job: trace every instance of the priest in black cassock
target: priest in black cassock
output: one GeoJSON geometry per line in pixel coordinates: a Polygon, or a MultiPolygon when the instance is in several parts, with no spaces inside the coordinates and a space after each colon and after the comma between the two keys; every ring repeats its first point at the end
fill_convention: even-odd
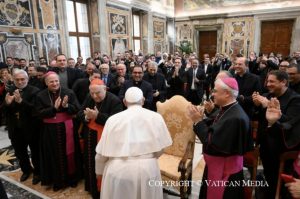
{"type": "Polygon", "coordinates": [[[83,129],[84,145],[84,161],[85,167],[84,171],[85,181],[85,190],[90,192],[93,198],[99,198],[101,194],[99,194],[101,183],[101,178],[96,179],[95,166],[95,156],[96,154],[95,149],[100,139],[101,139],[102,131],[107,120],[110,116],[122,111],[123,107],[122,103],[118,97],[111,93],[106,91],[106,87],[103,81],[99,79],[93,79],[89,87],[90,94],[86,98],[82,107],[77,116],[81,121],[85,124],[83,129]]]}
{"type": "Polygon", "coordinates": [[[215,86],[213,91],[214,103],[220,107],[218,115],[214,118],[209,118],[203,119],[204,113],[204,108],[191,105],[189,108],[189,113],[191,118],[194,122],[194,131],[202,142],[203,146],[203,153],[206,164],[199,198],[217,199],[228,198],[244,198],[243,187],[243,155],[253,147],[251,138],[249,118],[242,108],[236,100],[238,93],[238,84],[234,78],[221,78],[215,81],[215,86]],[[233,186],[236,182],[240,182],[241,186],[233,186]]]}
{"type": "MultiPolygon", "coordinates": [[[[264,175],[269,186],[265,190],[266,198],[274,198],[276,194],[277,181],[278,177],[278,172],[280,164],[280,157],[284,152],[291,151],[300,151],[300,119],[299,115],[300,109],[300,95],[291,89],[287,85],[289,77],[286,72],[278,70],[274,70],[269,72],[267,79],[267,88],[270,91],[262,96],[257,93],[253,93],[253,101],[258,108],[259,117],[258,136],[258,142],[260,145],[260,155],[264,170],[264,175]],[[278,114],[274,114],[277,108],[280,112],[278,114]],[[274,113],[273,105],[276,109],[274,113]]],[[[287,174],[293,174],[291,162],[287,161],[285,164],[284,173],[287,174]]],[[[285,194],[282,198],[288,198],[285,194]]],[[[285,189],[280,192],[284,194],[285,189]]]]}
{"type": "Polygon", "coordinates": [[[59,76],[53,72],[48,72],[45,77],[45,81],[48,88],[40,92],[37,96],[36,103],[36,107],[39,115],[42,119],[44,128],[41,134],[41,177],[42,185],[49,185],[53,184],[53,190],[56,191],[67,186],[76,187],[79,175],[79,163],[78,159],[79,149],[77,133],[73,133],[73,124],[72,119],[73,115],[77,113],[79,109],[79,105],[75,95],[72,90],[66,88],[60,87],[59,76]]]}
{"type": "Polygon", "coordinates": [[[21,182],[26,181],[32,172],[34,173],[32,182],[34,185],[40,182],[40,178],[39,138],[38,138],[39,134],[35,119],[33,110],[35,97],[39,90],[39,89],[35,87],[28,84],[29,77],[25,71],[19,69],[15,69],[13,77],[14,84],[8,91],[5,97],[4,107],[4,111],[6,114],[7,123],[8,127],[8,134],[12,145],[15,151],[15,154],[19,161],[20,166],[23,173],[20,179],[21,182]],[[34,168],[32,168],[27,149],[29,145],[31,153],[31,161],[34,168]]]}
{"type": "Polygon", "coordinates": [[[157,63],[155,62],[150,61],[148,64],[148,69],[147,67],[148,72],[143,76],[143,80],[147,81],[148,82],[152,85],[153,93],[153,100],[150,106],[150,109],[156,112],[157,111],[156,104],[158,101],[163,102],[166,100],[166,91],[167,93],[166,86],[166,81],[163,75],[162,74],[157,72],[157,63]]]}
{"type": "Polygon", "coordinates": [[[143,107],[149,109],[150,109],[153,99],[153,89],[151,84],[144,80],[143,79],[144,71],[143,73],[143,69],[141,66],[135,65],[132,72],[132,79],[125,81],[119,92],[119,97],[122,101],[124,99],[126,91],[131,87],[136,87],[140,88],[143,92],[143,97],[144,95],[145,101],[143,107]]]}

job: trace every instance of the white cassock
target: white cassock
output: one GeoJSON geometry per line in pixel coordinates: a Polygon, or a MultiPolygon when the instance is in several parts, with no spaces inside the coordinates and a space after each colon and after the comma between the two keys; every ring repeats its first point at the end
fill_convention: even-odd
{"type": "Polygon", "coordinates": [[[155,112],[145,109],[138,105],[132,105],[126,110],[110,117],[107,121],[104,128],[101,139],[96,148],[96,175],[102,175],[101,199],[163,199],[163,192],[161,186],[153,186],[153,182],[162,180],[157,159],[160,155],[163,149],[171,145],[172,141],[166,125],[161,115],[155,112]]]}

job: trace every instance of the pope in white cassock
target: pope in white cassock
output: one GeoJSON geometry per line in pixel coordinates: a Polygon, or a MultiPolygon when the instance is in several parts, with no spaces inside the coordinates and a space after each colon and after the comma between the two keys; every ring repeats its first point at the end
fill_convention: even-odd
{"type": "Polygon", "coordinates": [[[161,181],[161,175],[157,159],[161,154],[163,149],[171,145],[172,141],[169,132],[161,115],[155,112],[146,109],[142,107],[144,100],[142,91],[136,87],[130,87],[125,94],[124,102],[128,109],[112,116],[107,120],[99,143],[96,148],[96,175],[102,175],[101,199],[163,199],[163,192],[161,186],[152,186],[154,181],[161,181]]]}

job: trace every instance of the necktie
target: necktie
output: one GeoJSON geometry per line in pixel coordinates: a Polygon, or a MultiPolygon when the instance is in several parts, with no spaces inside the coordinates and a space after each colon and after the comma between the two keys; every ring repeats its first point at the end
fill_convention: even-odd
{"type": "Polygon", "coordinates": [[[191,88],[192,89],[194,90],[195,88],[196,90],[195,85],[196,71],[196,69],[193,69],[193,76],[191,88]]]}
{"type": "Polygon", "coordinates": [[[104,75],[103,80],[106,86],[107,82],[107,76],[105,76],[104,75]]]}

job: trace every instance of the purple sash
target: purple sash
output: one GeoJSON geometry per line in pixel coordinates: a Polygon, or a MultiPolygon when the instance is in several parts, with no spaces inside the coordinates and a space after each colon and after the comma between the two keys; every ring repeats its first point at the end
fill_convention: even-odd
{"type": "Polygon", "coordinates": [[[207,199],[222,199],[224,194],[225,186],[222,186],[228,179],[230,175],[234,174],[242,170],[243,168],[243,156],[238,156],[238,155],[226,157],[214,156],[204,154],[204,158],[207,166],[208,168],[207,195],[207,199]]]}
{"type": "Polygon", "coordinates": [[[73,125],[72,116],[66,113],[57,113],[55,117],[43,119],[43,122],[46,123],[60,123],[64,122],[66,131],[66,151],[68,166],[68,172],[69,174],[73,174],[75,170],[75,164],[74,153],[75,149],[74,148],[73,125]]]}
{"type": "Polygon", "coordinates": [[[293,165],[294,169],[298,175],[299,177],[300,175],[300,152],[299,152],[297,157],[298,158],[294,160],[293,165]]]}

